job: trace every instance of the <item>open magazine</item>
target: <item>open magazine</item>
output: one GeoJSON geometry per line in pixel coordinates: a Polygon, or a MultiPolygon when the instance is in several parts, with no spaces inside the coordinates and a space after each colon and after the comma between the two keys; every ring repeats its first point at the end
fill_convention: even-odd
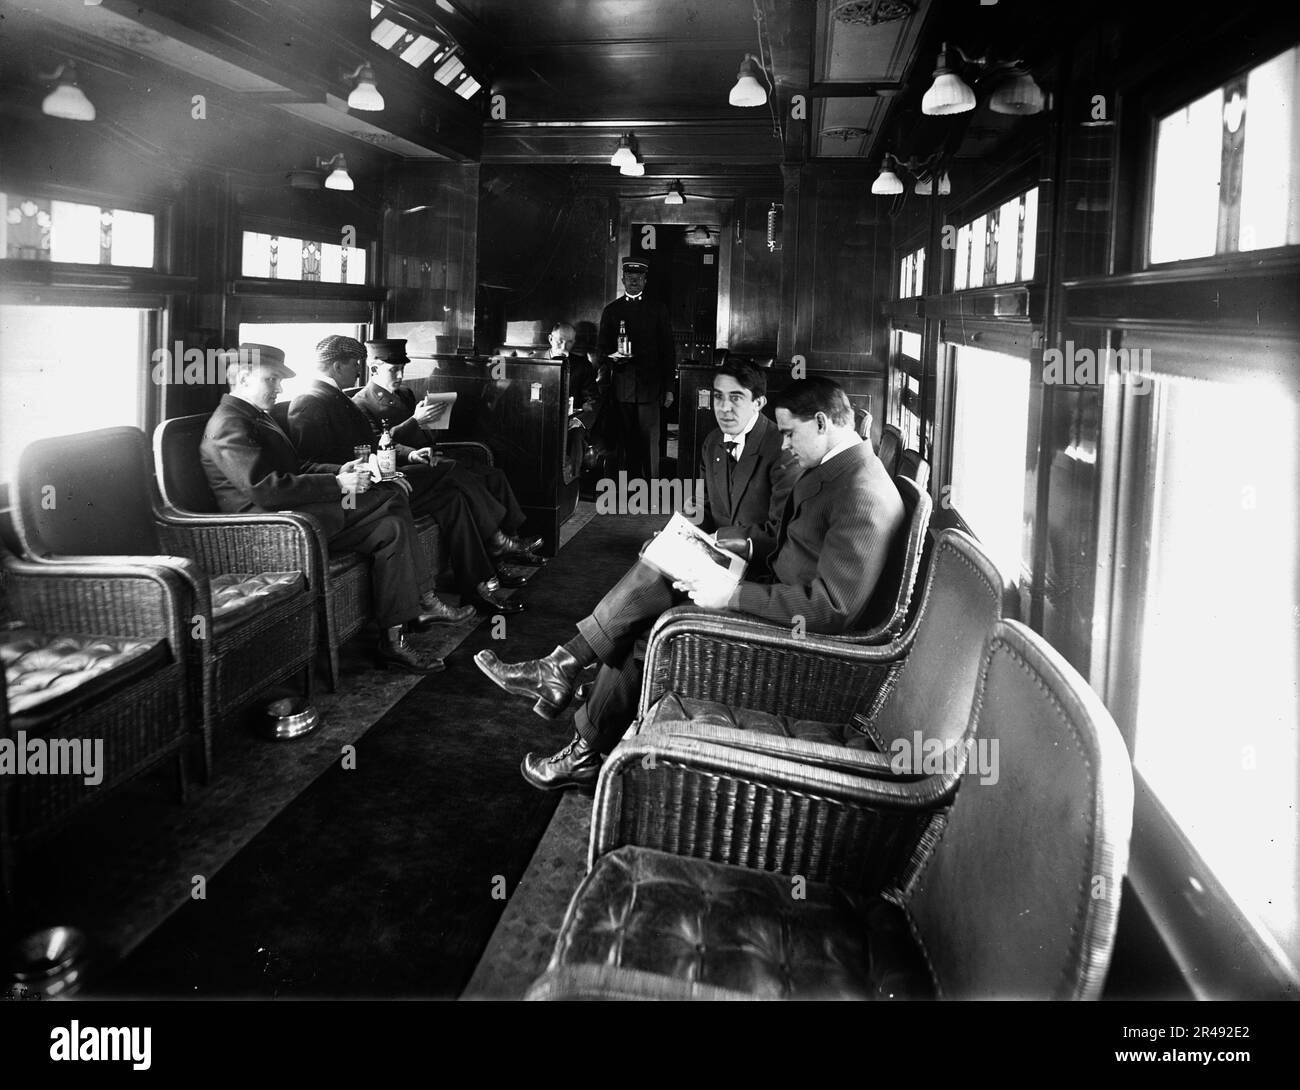
{"type": "Polygon", "coordinates": [[[644,549],[640,558],[670,579],[687,581],[722,591],[731,591],[744,575],[747,565],[744,559],[716,545],[712,537],[699,530],[680,513],[674,513],[667,525],[644,549]]]}
{"type": "Polygon", "coordinates": [[[447,409],[439,418],[425,426],[430,430],[448,430],[450,423],[451,413],[458,395],[454,392],[428,392],[425,396],[425,403],[432,406],[441,403],[447,403],[447,409]]]}

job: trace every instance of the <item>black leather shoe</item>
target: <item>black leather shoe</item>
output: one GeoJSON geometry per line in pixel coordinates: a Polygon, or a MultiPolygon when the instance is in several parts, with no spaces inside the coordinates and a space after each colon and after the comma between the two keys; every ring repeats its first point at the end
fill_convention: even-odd
{"type": "Polygon", "coordinates": [[[573,738],[562,750],[548,757],[531,752],[521,762],[521,774],[531,785],[542,790],[558,790],[574,786],[586,788],[595,787],[603,760],[596,749],[575,732],[573,738]]]}
{"type": "Polygon", "coordinates": [[[434,594],[422,599],[422,612],[417,618],[408,624],[408,629],[412,631],[424,631],[436,623],[449,624],[457,624],[476,616],[476,611],[472,605],[457,607],[449,606],[434,594]]]}
{"type": "Polygon", "coordinates": [[[500,558],[516,563],[540,567],[548,563],[546,558],[530,550],[525,551],[507,550],[500,558]]]}
{"type": "Polygon", "coordinates": [[[523,603],[504,598],[495,590],[484,583],[480,583],[476,588],[476,593],[475,603],[478,608],[490,613],[499,613],[505,615],[513,615],[523,612],[525,607],[523,603]]]}
{"type": "Polygon", "coordinates": [[[475,663],[491,680],[506,692],[535,700],[533,711],[544,718],[553,719],[563,712],[571,700],[575,681],[581,670],[579,662],[562,647],[558,647],[544,658],[514,664],[502,663],[491,650],[482,650],[474,656],[475,663]]]}
{"type": "Polygon", "coordinates": [[[491,553],[495,558],[504,559],[540,567],[546,563],[546,559],[537,554],[536,550],[540,549],[544,543],[543,538],[526,539],[506,534],[498,529],[489,543],[491,553]]]}
{"type": "Polygon", "coordinates": [[[501,587],[512,589],[527,585],[530,579],[529,575],[507,567],[498,568],[497,581],[501,587]]]}
{"type": "Polygon", "coordinates": [[[388,629],[381,635],[377,651],[377,663],[381,669],[392,669],[417,674],[430,674],[442,671],[445,667],[444,660],[437,658],[423,659],[406,646],[401,635],[401,629],[398,625],[395,629],[388,629]]]}

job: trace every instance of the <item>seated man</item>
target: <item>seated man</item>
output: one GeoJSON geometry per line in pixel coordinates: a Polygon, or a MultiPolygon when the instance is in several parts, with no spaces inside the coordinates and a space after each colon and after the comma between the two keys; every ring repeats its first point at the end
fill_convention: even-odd
{"type": "MultiPolygon", "coordinates": [[[[526,579],[508,574],[503,579],[477,528],[466,492],[450,485],[451,474],[432,467],[430,448],[415,449],[398,444],[398,464],[411,490],[409,501],[414,516],[431,515],[438,523],[463,598],[493,612],[512,614],[522,611],[523,605],[498,596],[499,585],[522,586],[526,579]]],[[[342,391],[358,382],[366,350],[355,338],[334,335],[324,338],[317,346],[317,368],[312,384],[293,399],[287,414],[288,433],[301,455],[314,461],[339,462],[350,459],[356,446],[374,444],[372,419],[342,391]]],[[[441,620],[454,623],[467,619],[474,611],[473,604],[455,610],[434,597],[430,613],[441,613],[441,620]]]]}
{"type": "Polygon", "coordinates": [[[542,538],[522,539],[514,535],[526,520],[503,470],[437,456],[424,430],[448,411],[445,403],[432,406],[422,400],[417,403],[414,393],[404,385],[404,369],[409,360],[403,338],[366,341],[371,381],[354,395],[354,403],[368,414],[376,440],[386,425],[402,459],[413,449],[430,449],[429,461],[443,486],[455,488],[464,494],[474,515],[475,522],[493,557],[535,565],[546,563],[536,552],[543,544],[542,538]]]}
{"type": "Polygon", "coordinates": [[[530,783],[545,789],[594,783],[604,753],[613,747],[628,727],[639,691],[646,636],[661,612],[688,596],[705,609],[736,609],[776,624],[788,625],[801,616],[808,631],[833,634],[850,630],[859,622],[887,560],[891,542],[904,528],[904,509],[898,491],[869,446],[854,431],[851,404],[841,387],[823,377],[797,380],[774,398],[778,430],[802,473],[785,502],[770,554],[761,563],[765,534],[746,535],[751,544],[738,541],[739,534],[718,534],[718,541],[737,552],[752,552],[755,558],[738,588],[721,594],[698,586],[670,582],[642,563],[636,564],[579,625],[576,636],[543,659],[515,665],[500,664],[489,651],[476,655],[476,662],[502,689],[536,699],[535,711],[557,714],[571,697],[574,678],[585,665],[598,661],[602,665],[591,700],[575,716],[575,733],[568,745],[551,757],[528,754],[521,770],[530,783]]]}
{"type": "Polygon", "coordinates": [[[557,322],[552,328],[548,336],[549,348],[546,354],[548,359],[567,359],[570,365],[569,378],[569,387],[572,406],[569,418],[569,429],[585,428],[590,429],[595,418],[601,395],[597,380],[597,370],[585,355],[572,351],[577,336],[575,328],[567,322],[557,322]]]}
{"type": "Polygon", "coordinates": [[[280,391],[282,379],[294,376],[279,348],[245,343],[233,359],[227,372],[230,389],[208,421],[200,447],[202,464],[221,511],[230,512],[297,510],[320,520],[332,548],[358,551],[370,557],[374,611],[380,630],[378,659],[381,666],[428,674],[443,669],[442,659],[423,660],[403,644],[403,622],[424,625],[435,619],[421,612],[420,565],[414,525],[403,493],[392,485],[372,485],[367,474],[358,472],[359,462],[317,463],[302,459],[269,413],[280,391]]]}

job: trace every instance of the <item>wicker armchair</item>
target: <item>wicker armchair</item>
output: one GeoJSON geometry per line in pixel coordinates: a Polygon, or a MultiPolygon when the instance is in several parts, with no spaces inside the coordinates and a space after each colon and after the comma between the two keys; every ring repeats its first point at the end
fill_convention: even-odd
{"type": "MultiPolygon", "coordinates": [[[[655,849],[611,841],[593,824],[591,870],[571,901],[547,973],[529,990],[530,999],[625,998],[980,998],[1097,999],[1104,982],[1114,938],[1132,818],[1133,785],[1128,755],[1111,716],[1085,682],[1041,637],[1014,621],[998,621],[983,647],[963,761],[980,747],[981,761],[968,763],[941,838],[880,892],[854,878],[877,875],[876,855],[893,850],[887,837],[863,840],[851,862],[826,877],[775,875],[753,863],[736,867],[689,857],[671,844],[655,849]]],[[[633,762],[706,764],[728,760],[726,749],[684,735],[650,750],[638,738],[623,741],[633,762]]],[[[817,846],[835,835],[835,829],[794,802],[789,809],[790,836],[817,846]]],[[[596,804],[599,822],[618,809],[618,776],[601,775],[596,804]]],[[[879,804],[903,806],[921,780],[882,781],[879,804]]]]}
{"type": "Polygon", "coordinates": [[[203,738],[184,672],[191,614],[188,588],[175,571],[126,562],[54,565],[18,561],[0,547],[0,737],[20,749],[20,739],[39,739],[48,744],[82,742],[103,745],[92,784],[85,775],[0,775],[0,875],[8,901],[14,899],[14,869],[17,850],[56,830],[86,807],[105,799],[121,784],[170,757],[176,757],[182,799],[185,788],[184,747],[203,738]]]}
{"type": "Polygon", "coordinates": [[[709,628],[693,621],[683,632],[667,614],[651,634],[638,720],[601,770],[602,802],[593,816],[592,857],[628,843],[825,881],[850,875],[855,887],[880,886],[905,867],[938,830],[957,781],[934,779],[924,789],[900,786],[892,758],[921,738],[947,752],[960,743],[967,722],[986,633],[1002,615],[1004,588],[996,568],[968,536],[952,529],[939,537],[916,624],[888,646],[861,646],[822,636],[795,637],[770,625],[722,619],[709,628]],[[891,847],[872,856],[873,876],[860,873],[863,844],[882,841],[891,847]],[[681,758],[682,735],[693,745],[706,745],[707,760],[698,766],[681,758]],[[647,763],[625,745],[633,741],[653,755],[647,763]],[[668,761],[654,748],[662,741],[676,755],[668,761]]]}
{"type": "Polygon", "coordinates": [[[21,455],[15,486],[15,528],[27,559],[44,563],[88,563],[94,558],[133,556],[136,562],[173,571],[188,584],[193,600],[189,644],[204,722],[204,778],[210,776],[213,734],[217,726],[241,713],[259,694],[301,672],[309,696],[317,641],[315,606],[322,575],[311,529],[301,515],[189,516],[164,507],[158,501],[151,470],[148,441],[139,428],[121,427],[35,441],[21,455]]]}
{"type": "Polygon", "coordinates": [[[888,473],[892,476],[896,473],[899,455],[904,445],[904,441],[901,432],[896,426],[888,424],[883,427],[879,448],[877,454],[888,473]]]}
{"type": "Polygon", "coordinates": [[[899,456],[896,477],[907,478],[913,481],[923,490],[927,489],[930,473],[930,463],[915,450],[908,449],[903,451],[899,456]]]}

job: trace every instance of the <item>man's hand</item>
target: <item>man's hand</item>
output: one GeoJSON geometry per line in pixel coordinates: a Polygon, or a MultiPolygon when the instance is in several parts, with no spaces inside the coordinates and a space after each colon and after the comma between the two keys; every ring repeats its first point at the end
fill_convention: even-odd
{"type": "Polygon", "coordinates": [[[674,395],[672,391],[667,391],[664,396],[663,406],[666,408],[671,406],[674,401],[674,395]]]}
{"type": "Polygon", "coordinates": [[[445,415],[449,403],[444,401],[435,403],[431,405],[422,399],[416,406],[412,418],[421,428],[430,426],[445,415]]]}
{"type": "Polygon", "coordinates": [[[577,415],[570,417],[568,424],[568,430],[573,430],[584,427],[582,420],[577,415]]]}
{"type": "Polygon", "coordinates": [[[433,454],[431,446],[410,451],[407,462],[421,464],[432,464],[433,460],[433,454]]]}
{"type": "Polygon", "coordinates": [[[720,527],[715,534],[715,541],[718,546],[746,560],[752,559],[752,541],[744,533],[742,528],[733,526],[720,527]]]}
{"type": "Polygon", "coordinates": [[[340,467],[340,471],[336,478],[339,484],[341,492],[346,493],[350,492],[361,493],[368,491],[371,486],[369,464],[367,459],[354,459],[340,467]]]}
{"type": "Polygon", "coordinates": [[[730,602],[732,591],[728,589],[708,588],[700,584],[682,580],[678,580],[673,583],[674,588],[687,594],[697,606],[706,609],[720,610],[728,608],[730,602]]]}

